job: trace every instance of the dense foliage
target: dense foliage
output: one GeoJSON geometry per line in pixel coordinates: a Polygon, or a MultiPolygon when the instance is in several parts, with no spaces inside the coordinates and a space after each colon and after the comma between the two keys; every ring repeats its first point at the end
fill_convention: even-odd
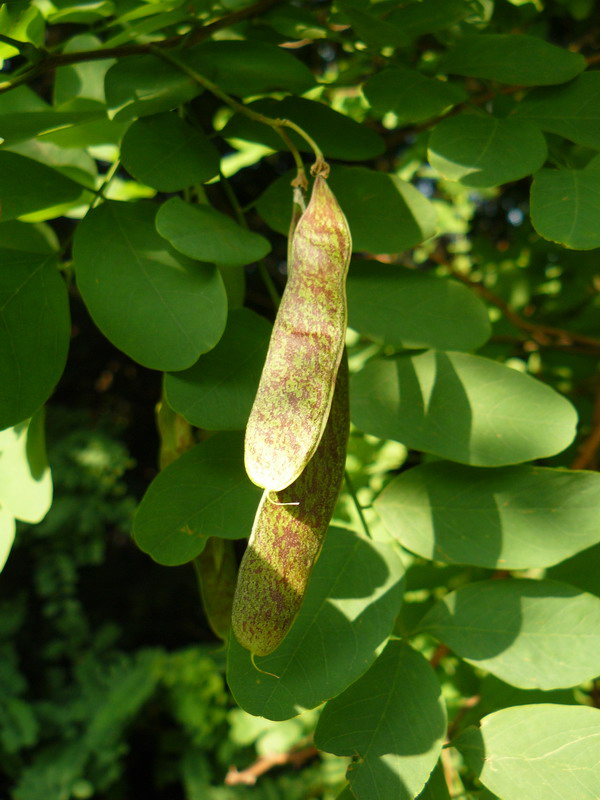
{"type": "Polygon", "coordinates": [[[599,10],[593,0],[257,0],[11,0],[0,6],[0,560],[0,794],[17,800],[138,799],[435,800],[596,800],[600,795],[597,748],[600,732],[600,476],[599,288],[600,132],[599,10]],[[348,278],[351,428],[345,484],[299,615],[281,646],[254,664],[227,629],[235,573],[261,494],[244,473],[243,438],[285,278],[293,182],[310,187],[310,165],[323,155],[332,169],[328,181],[350,224],[354,254],[348,278]]]}

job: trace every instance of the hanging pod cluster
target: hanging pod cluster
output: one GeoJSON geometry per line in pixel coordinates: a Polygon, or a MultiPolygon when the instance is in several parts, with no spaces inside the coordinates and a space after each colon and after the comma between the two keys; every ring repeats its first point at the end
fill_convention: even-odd
{"type": "Polygon", "coordinates": [[[263,371],[246,431],[245,450],[246,471],[253,482],[264,488],[247,549],[241,564],[233,604],[232,627],[238,641],[254,655],[265,655],[273,651],[285,637],[300,608],[310,574],[320,552],[342,482],[349,426],[347,363],[344,354],[347,313],[345,283],[351,252],[351,236],[347,221],[324,176],[316,176],[310,201],[290,235],[288,280],[277,315],[263,371]]]}

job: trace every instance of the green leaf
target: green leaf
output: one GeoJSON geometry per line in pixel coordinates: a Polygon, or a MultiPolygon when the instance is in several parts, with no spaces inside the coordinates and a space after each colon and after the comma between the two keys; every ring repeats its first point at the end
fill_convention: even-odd
{"type": "Polygon", "coordinates": [[[555,689],[572,687],[596,677],[600,672],[600,599],[566,584],[547,580],[508,579],[475,582],[448,594],[427,613],[418,628],[436,637],[466,661],[519,688],[555,689]]]}
{"type": "Polygon", "coordinates": [[[0,202],[3,222],[20,216],[75,200],[80,197],[83,187],[51,168],[26,157],[0,149],[0,202]]]}
{"type": "Polygon", "coordinates": [[[241,266],[257,261],[266,255],[271,249],[269,241],[260,235],[245,229],[231,218],[208,205],[193,205],[175,197],[162,204],[157,212],[156,225],[159,234],[181,253],[195,259],[220,263],[231,266],[241,266]]]}
{"type": "Polygon", "coordinates": [[[113,15],[115,10],[115,4],[110,0],[81,0],[73,2],[62,0],[54,0],[53,6],[59,9],[49,14],[48,19],[52,24],[69,23],[90,24],[113,15]]]}
{"type": "Polygon", "coordinates": [[[441,64],[441,68],[451,74],[495,80],[504,83],[526,86],[548,85],[565,83],[585,70],[586,62],[583,56],[551,44],[539,38],[522,34],[474,34],[461,37],[453,49],[449,51],[441,64]]]}
{"type": "Polygon", "coordinates": [[[35,225],[15,220],[0,223],[0,248],[6,250],[22,250],[30,253],[40,253],[46,255],[54,253],[56,249],[56,241],[52,230],[47,225],[35,225]]]}
{"type": "Polygon", "coordinates": [[[389,112],[394,112],[398,118],[398,125],[426,120],[439,115],[453,106],[464,101],[468,96],[464,88],[445,81],[429,78],[418,71],[401,67],[403,68],[386,69],[371,76],[363,86],[363,91],[373,110],[379,117],[389,112]]]}
{"type": "Polygon", "coordinates": [[[546,574],[548,578],[569,583],[593,594],[600,596],[600,544],[594,546],[551,568],[546,574]]]}
{"type": "Polygon", "coordinates": [[[393,547],[365,539],[347,530],[330,527],[319,559],[314,568],[300,612],[290,631],[279,647],[271,655],[257,659],[258,667],[280,677],[276,678],[259,673],[251,662],[249,653],[231,637],[228,661],[228,682],[235,699],[242,708],[252,714],[278,720],[287,719],[297,715],[302,708],[314,708],[325,700],[338,694],[365,672],[375,659],[379,648],[389,635],[402,600],[404,569],[393,547]]]}
{"type": "Polygon", "coordinates": [[[39,523],[44,517],[52,504],[52,480],[46,456],[45,445],[43,413],[37,412],[32,419],[0,432],[0,507],[7,511],[15,518],[30,523],[39,523]]]}
{"type": "Polygon", "coordinates": [[[385,46],[398,47],[405,47],[409,42],[403,30],[399,27],[379,18],[374,14],[366,12],[356,7],[346,7],[343,14],[350,22],[358,38],[374,48],[380,48],[385,46]]]}
{"type": "Polygon", "coordinates": [[[101,110],[93,111],[75,111],[71,112],[43,111],[24,112],[2,115],[0,119],[0,137],[4,140],[2,144],[6,147],[35,137],[62,131],[94,121],[106,118],[105,112],[101,110]]]}
{"type": "Polygon", "coordinates": [[[70,321],[66,286],[57,269],[54,257],[14,250],[2,250],[0,256],[0,321],[0,429],[10,427],[32,416],[49,397],[64,369],[69,344],[70,321]]]}
{"type": "Polygon", "coordinates": [[[537,125],[542,129],[562,136],[578,144],[596,149],[600,148],[600,71],[591,71],[583,73],[572,81],[564,85],[532,90],[523,101],[517,104],[512,112],[513,117],[522,120],[528,120],[537,125]]]}
{"type": "Polygon", "coordinates": [[[465,186],[478,187],[490,187],[517,180],[534,172],[542,166],[547,156],[547,148],[544,136],[534,125],[510,118],[496,118],[489,115],[462,114],[441,121],[433,130],[429,141],[428,156],[431,166],[447,179],[459,181],[465,186]]]}
{"type": "Polygon", "coordinates": [[[529,376],[489,359],[466,354],[430,351],[412,356],[371,360],[351,381],[352,421],[363,431],[382,438],[400,441],[409,447],[475,466],[501,466],[549,456],[562,451],[574,439],[577,416],[574,408],[565,398],[546,385],[529,376]]]}
{"type": "Polygon", "coordinates": [[[153,369],[176,370],[190,367],[203,352],[210,350],[219,340],[225,327],[227,309],[225,292],[220,275],[214,265],[191,261],[175,251],[155,230],[156,205],[148,203],[124,203],[109,201],[90,212],[77,228],[74,243],[74,259],[78,285],[85,303],[96,324],[111,342],[141,364],[153,369]]]}
{"type": "Polygon", "coordinates": [[[600,710],[583,706],[567,706],[544,703],[503,709],[487,716],[481,722],[481,727],[462,736],[456,744],[481,782],[503,800],[565,800],[569,798],[580,800],[596,800],[600,795],[600,773],[597,768],[600,739],[600,710]]]}
{"type": "Polygon", "coordinates": [[[358,756],[359,760],[347,771],[350,785],[357,800],[373,800],[393,797],[397,800],[412,800],[424,787],[439,757],[446,733],[446,712],[435,673],[424,657],[400,641],[391,641],[367,673],[340,695],[329,701],[322,713],[315,734],[316,745],[321,749],[339,756],[358,756]]]}
{"type": "Polygon", "coordinates": [[[473,4],[467,0],[421,0],[421,2],[407,4],[400,8],[394,9],[395,3],[386,19],[401,29],[407,38],[413,40],[423,35],[445,29],[458,23],[468,17],[473,15],[473,4]]]}
{"type": "MultiPolygon", "coordinates": [[[[329,183],[348,220],[352,234],[354,251],[367,251],[373,253],[397,253],[410,248],[433,235],[437,221],[435,211],[430,202],[413,186],[391,175],[359,167],[333,166],[329,183]]],[[[278,232],[287,236],[292,212],[292,192],[290,183],[296,172],[289,172],[274,182],[258,200],[257,209],[268,225],[278,232]]]]}
{"type": "Polygon", "coordinates": [[[439,761],[431,774],[422,792],[418,796],[417,800],[451,800],[446,781],[441,761],[439,761]]]}
{"type": "Polygon", "coordinates": [[[315,80],[311,71],[300,59],[280,47],[262,42],[249,40],[210,41],[183,53],[183,60],[190,66],[217,84],[225,92],[243,97],[281,90],[301,94],[314,86],[315,80]]]}
{"type": "Polygon", "coordinates": [[[129,127],[122,142],[121,151],[122,162],[130,174],[143,183],[164,192],[174,192],[197,183],[201,183],[215,176],[219,169],[219,154],[206,136],[198,129],[193,127],[173,113],[162,114],[146,117],[136,121],[129,127]]]}
{"type": "Polygon", "coordinates": [[[450,462],[433,462],[408,470],[392,480],[375,501],[375,506],[387,529],[406,548],[425,558],[437,561],[504,569],[521,569],[552,566],[600,541],[597,510],[600,505],[600,475],[592,472],[559,470],[529,466],[510,467],[491,470],[465,467],[450,462]]]}
{"type": "Polygon", "coordinates": [[[534,228],[542,237],[573,249],[588,250],[600,247],[600,228],[598,224],[598,215],[600,211],[600,169],[558,170],[545,169],[538,172],[535,177],[531,189],[531,217],[534,228]]]}
{"type": "Polygon", "coordinates": [[[11,513],[4,509],[0,503],[0,571],[4,568],[14,541],[16,528],[15,524],[15,520],[11,513]]]}
{"type": "Polygon", "coordinates": [[[491,331],[486,307],[473,292],[457,282],[423,273],[370,261],[354,260],[351,264],[347,285],[350,326],[359,332],[398,348],[413,348],[434,347],[453,350],[467,350],[479,347],[489,338],[491,331]]]}
{"type": "MultiPolygon", "coordinates": [[[[281,100],[264,99],[251,103],[248,107],[252,110],[271,117],[288,119],[300,125],[319,145],[326,157],[352,161],[370,159],[380,154],[384,149],[384,142],[378,134],[347,116],[336,111],[324,103],[297,97],[287,97],[281,100]]],[[[285,146],[280,136],[271,128],[261,123],[256,122],[241,114],[237,114],[231,118],[221,133],[223,137],[242,139],[260,143],[279,151],[285,146]]],[[[306,140],[287,127],[286,132],[299,150],[302,152],[313,153],[306,140]]]]}
{"type": "MultiPolygon", "coordinates": [[[[54,106],[59,107],[76,102],[87,101],[93,101],[104,106],[106,100],[105,95],[104,82],[106,73],[111,66],[116,63],[115,59],[103,59],[73,64],[58,68],[56,74],[54,85],[54,106]]],[[[62,50],[63,53],[79,52],[98,49],[102,46],[101,40],[89,33],[84,33],[70,38],[62,50]]]]}
{"type": "Polygon", "coordinates": [[[116,120],[131,120],[141,116],[151,115],[169,110],[190,100],[202,93],[203,89],[185,73],[155,56],[144,55],[120,60],[109,69],[105,78],[106,101],[111,115],[116,120]]]}
{"type": "Polygon", "coordinates": [[[247,478],[243,463],[243,437],[237,433],[221,433],[187,451],[158,474],[148,488],[134,517],[133,532],[137,545],[160,564],[171,566],[187,563],[202,552],[210,535],[231,539],[242,538],[250,534],[256,509],[260,498],[260,492],[247,478]]]}
{"type": "Polygon", "coordinates": [[[201,358],[188,370],[167,374],[165,380],[165,391],[169,405],[192,424],[206,430],[241,430],[245,427],[256,393],[270,338],[272,326],[266,319],[247,309],[230,310],[224,334],[215,348],[201,358]]]}

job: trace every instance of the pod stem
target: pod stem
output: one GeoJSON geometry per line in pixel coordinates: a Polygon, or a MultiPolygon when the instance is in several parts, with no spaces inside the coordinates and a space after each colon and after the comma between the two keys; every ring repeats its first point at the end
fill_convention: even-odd
{"type": "Polygon", "coordinates": [[[252,110],[229,95],[213,82],[193,69],[169,52],[154,45],[150,45],[149,50],[158,57],[168,62],[187,75],[194,81],[227,104],[235,111],[243,114],[249,118],[273,128],[280,136],[292,154],[297,168],[297,175],[292,184],[307,189],[308,183],[301,155],[284,128],[290,128],[300,135],[307,143],[314,153],[315,161],[311,169],[311,174],[327,176],[329,172],[329,167],[325,161],[322,151],[312,137],[302,128],[291,120],[285,119],[273,118],[252,110]]]}
{"type": "Polygon", "coordinates": [[[277,675],[268,671],[262,669],[256,665],[255,660],[255,655],[256,654],[252,653],[250,655],[250,659],[253,666],[257,671],[263,674],[268,675],[277,679],[280,679],[280,676],[277,675]]]}

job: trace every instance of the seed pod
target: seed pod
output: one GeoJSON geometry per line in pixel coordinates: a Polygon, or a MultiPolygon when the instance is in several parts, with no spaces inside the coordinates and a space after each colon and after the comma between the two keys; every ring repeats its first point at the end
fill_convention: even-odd
{"type": "Polygon", "coordinates": [[[288,280],[276,318],[264,367],[246,431],[245,462],[248,475],[254,483],[268,490],[279,492],[296,480],[314,454],[323,434],[331,405],[336,376],[344,347],[347,319],[345,283],[351,251],[351,236],[346,219],[324,177],[316,176],[309,205],[298,222],[292,241],[288,280]]]}
{"type": "Polygon", "coordinates": [[[232,602],[237,578],[237,565],[233,541],[215,537],[209,537],[202,553],[193,560],[194,567],[198,581],[203,607],[210,626],[214,633],[220,638],[227,642],[231,625],[232,602]]]}
{"type": "Polygon", "coordinates": [[[344,357],[340,366],[328,423],[315,454],[294,484],[278,492],[263,492],[247,548],[241,563],[233,602],[232,627],[237,640],[254,655],[267,655],[279,645],[289,630],[300,608],[312,569],[319,555],[343,479],[349,424],[347,361],[344,357]]]}

